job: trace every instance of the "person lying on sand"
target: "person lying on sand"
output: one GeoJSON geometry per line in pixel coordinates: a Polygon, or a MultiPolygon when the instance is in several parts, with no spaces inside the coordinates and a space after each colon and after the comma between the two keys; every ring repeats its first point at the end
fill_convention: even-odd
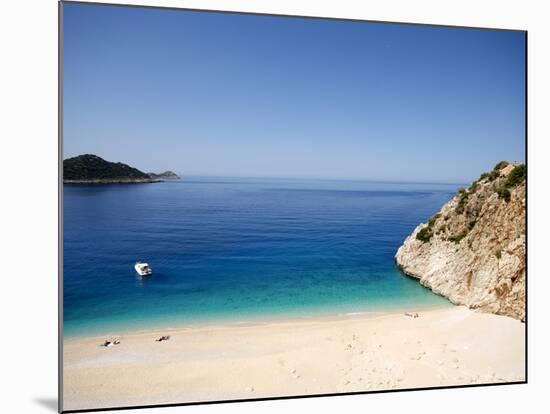
{"type": "Polygon", "coordinates": [[[113,341],[105,340],[105,342],[100,346],[109,347],[115,345],[116,345],[120,344],[120,340],[116,339],[113,341]]]}
{"type": "Polygon", "coordinates": [[[161,337],[156,339],[157,342],[166,341],[170,339],[170,336],[161,336],[161,337]]]}
{"type": "Polygon", "coordinates": [[[418,318],[419,316],[419,314],[417,313],[412,314],[410,313],[405,312],[405,316],[406,316],[414,318],[418,318]]]}

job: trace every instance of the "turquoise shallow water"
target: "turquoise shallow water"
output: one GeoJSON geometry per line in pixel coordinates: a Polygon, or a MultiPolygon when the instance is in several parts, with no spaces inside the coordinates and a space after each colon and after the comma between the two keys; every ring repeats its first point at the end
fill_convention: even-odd
{"type": "Polygon", "coordinates": [[[459,185],[413,184],[396,184],[342,181],[214,178],[190,177],[184,180],[138,185],[64,185],[64,335],[69,336],[91,335],[219,321],[248,321],[294,316],[330,315],[341,313],[372,312],[424,307],[449,306],[447,301],[424,288],[416,281],[404,276],[395,266],[394,257],[396,250],[419,222],[425,221],[451,197],[459,185]],[[132,267],[137,260],[148,261],[155,273],[149,278],[139,278],[132,267]]]}

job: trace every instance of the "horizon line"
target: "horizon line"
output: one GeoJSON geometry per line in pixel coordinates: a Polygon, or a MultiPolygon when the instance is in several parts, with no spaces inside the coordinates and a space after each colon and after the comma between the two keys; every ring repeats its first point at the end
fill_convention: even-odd
{"type": "MultiPolygon", "coordinates": [[[[390,179],[355,178],[308,177],[286,176],[259,176],[239,175],[229,174],[229,175],[190,173],[192,174],[184,174],[180,172],[176,172],[180,177],[179,181],[185,181],[185,177],[193,178],[219,178],[242,179],[259,179],[292,180],[331,181],[340,181],[372,183],[395,184],[425,184],[448,185],[467,185],[470,183],[466,181],[445,182],[441,181],[426,181],[422,180],[402,181],[390,179]]],[[[178,181],[177,179],[172,181],[178,181]]]]}

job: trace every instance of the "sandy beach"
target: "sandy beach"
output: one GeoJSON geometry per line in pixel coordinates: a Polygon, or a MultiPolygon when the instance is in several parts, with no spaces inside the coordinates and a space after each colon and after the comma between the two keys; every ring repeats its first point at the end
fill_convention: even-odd
{"type": "Polygon", "coordinates": [[[121,344],[109,347],[99,346],[107,337],[69,339],[64,342],[64,410],[122,406],[297,395],[518,381],[524,380],[525,366],[524,324],[512,318],[474,312],[463,307],[418,311],[418,317],[413,317],[414,311],[384,315],[354,315],[241,325],[207,326],[118,336],[121,344]],[[154,341],[161,335],[170,335],[170,340],[161,342],[154,341]]]}

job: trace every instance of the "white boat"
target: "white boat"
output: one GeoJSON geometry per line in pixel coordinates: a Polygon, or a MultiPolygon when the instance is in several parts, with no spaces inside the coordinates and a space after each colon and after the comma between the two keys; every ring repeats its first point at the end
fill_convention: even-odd
{"type": "Polygon", "coordinates": [[[134,267],[137,273],[141,276],[147,276],[151,274],[152,272],[151,268],[149,267],[148,263],[138,262],[137,262],[134,267]]]}

